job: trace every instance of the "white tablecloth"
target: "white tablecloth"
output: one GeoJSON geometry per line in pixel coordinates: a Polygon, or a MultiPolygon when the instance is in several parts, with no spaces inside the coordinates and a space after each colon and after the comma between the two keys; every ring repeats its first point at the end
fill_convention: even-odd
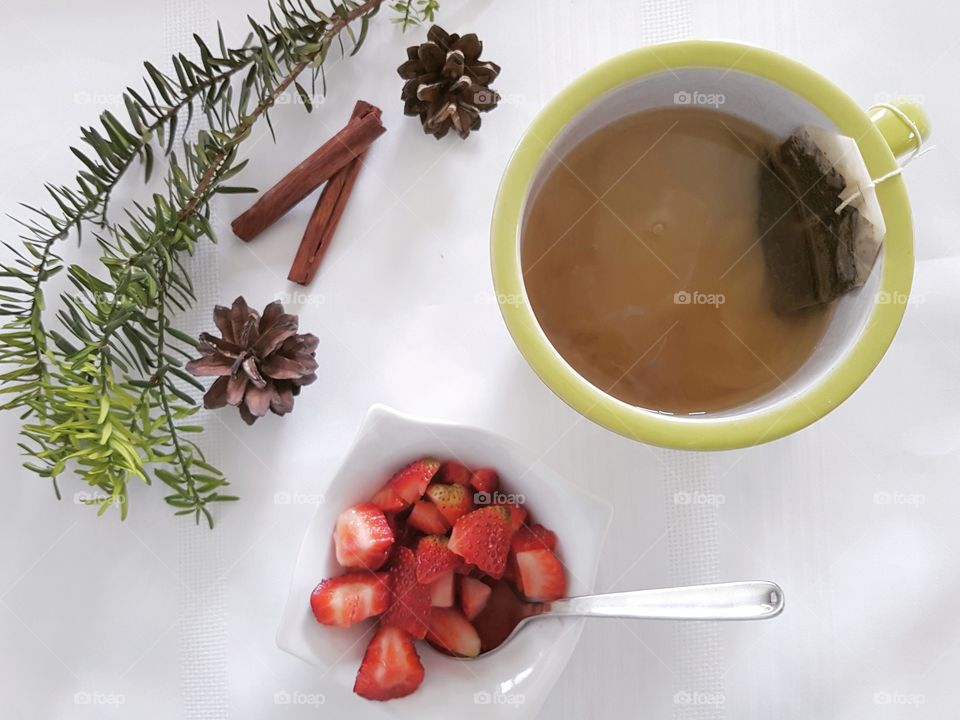
{"type": "MultiPolygon", "coordinates": [[[[80,486],[64,481],[65,501],[56,503],[49,485],[18,467],[15,416],[3,415],[0,457],[6,470],[0,514],[0,685],[4,718],[153,718],[378,717],[380,713],[274,647],[274,636],[298,542],[324,484],[370,403],[385,402],[405,411],[471,422],[515,438],[572,479],[612,500],[617,510],[598,581],[601,590],[649,587],[701,577],[774,579],[785,587],[789,609],[775,622],[702,627],[660,623],[592,623],[540,718],[694,717],[864,718],[953,716],[960,659],[960,625],[952,592],[960,590],[960,493],[955,478],[960,458],[960,262],[956,248],[960,116],[958,12],[951,2],[726,1],[700,2],[444,1],[440,21],[450,31],[477,31],[504,72],[497,86],[506,101],[468,142],[435,142],[403,115],[395,69],[418,32],[404,36],[380,19],[359,56],[331,69],[327,102],[312,117],[291,106],[276,112],[277,146],[262,132],[243,182],[264,187],[342,124],[357,96],[381,106],[389,132],[373,151],[319,276],[307,295],[290,297],[304,327],[320,335],[320,380],[299,397],[294,415],[247,427],[229,411],[212,416],[206,442],[243,500],[221,511],[213,534],[173,518],[156,488],[133,488],[130,519],[100,518],[72,501],[80,486]],[[784,51],[827,75],[865,106],[898,95],[920,96],[933,120],[936,148],[906,174],[915,216],[918,256],[915,299],[891,352],[862,389],[829,418],[790,438],[748,451],[691,457],[634,444],[580,419],[537,380],[508,338],[493,299],[488,267],[488,220],[500,172],[525,126],[552,93],[597,62],[643,43],[689,36],[732,38],[784,51]],[[707,523],[675,505],[670,488],[710,489],[707,523]]],[[[139,60],[163,58],[196,31],[211,38],[218,18],[233,39],[245,34],[244,15],[265,16],[261,0],[168,0],[164,3],[1,0],[0,5],[0,157],[0,211],[16,212],[16,202],[40,202],[43,181],[69,181],[76,165],[66,148],[105,105],[119,111],[116,93],[140,77],[139,60]]],[[[228,233],[197,262],[204,309],[242,294],[255,306],[291,290],[284,278],[310,209],[307,202],[252,244],[241,244],[228,233]]],[[[221,229],[249,199],[228,197],[215,209],[221,229]]],[[[209,325],[199,314],[186,319],[188,329],[209,325]]],[[[2,220],[4,239],[16,234],[13,223],[2,220]]]]}

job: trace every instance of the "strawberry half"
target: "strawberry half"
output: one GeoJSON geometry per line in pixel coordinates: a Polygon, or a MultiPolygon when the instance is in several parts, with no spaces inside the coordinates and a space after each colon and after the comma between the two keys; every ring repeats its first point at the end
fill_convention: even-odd
{"type": "Polygon", "coordinates": [[[466,486],[470,486],[471,474],[470,470],[462,464],[456,461],[445,461],[440,466],[437,478],[441,482],[449,484],[456,484],[466,486]]]}
{"type": "Polygon", "coordinates": [[[511,547],[514,553],[518,553],[525,550],[540,549],[547,549],[552,551],[556,549],[557,539],[556,534],[539,524],[534,524],[527,526],[521,526],[515,533],[511,542],[511,547]]]}
{"type": "Polygon", "coordinates": [[[461,607],[465,616],[468,620],[473,620],[483,610],[487,603],[492,591],[490,586],[480,580],[470,577],[462,577],[460,587],[460,601],[461,607]]]}
{"type": "Polygon", "coordinates": [[[408,524],[424,533],[429,535],[444,534],[450,529],[451,525],[433,503],[428,500],[419,500],[414,505],[408,518],[408,524]]]}
{"type": "Polygon", "coordinates": [[[436,579],[430,584],[431,606],[435,608],[438,607],[448,608],[453,606],[455,598],[455,574],[451,571],[436,579]]]}
{"type": "Polygon", "coordinates": [[[475,628],[459,610],[443,608],[434,608],[430,620],[429,628],[426,638],[433,645],[439,649],[450,654],[466,657],[475,657],[480,653],[481,645],[480,638],[475,628]]]}
{"type": "Polygon", "coordinates": [[[385,512],[398,512],[404,509],[408,504],[397,493],[391,486],[385,485],[376,492],[371,499],[372,503],[385,512]]]}
{"type": "Polygon", "coordinates": [[[311,593],[310,604],[317,621],[323,624],[341,627],[349,627],[369,617],[383,613],[390,604],[391,596],[389,583],[390,579],[387,573],[352,572],[341,576],[323,580],[311,593]]]}
{"type": "Polygon", "coordinates": [[[436,483],[429,486],[426,491],[426,495],[437,508],[446,520],[452,525],[462,516],[470,512],[473,508],[472,493],[465,487],[461,485],[452,485],[436,483]]]}
{"type": "Polygon", "coordinates": [[[441,576],[459,567],[463,562],[462,558],[448,548],[449,539],[442,535],[430,535],[420,538],[416,548],[416,573],[417,581],[422,584],[429,584],[441,576]]]}
{"type": "Polygon", "coordinates": [[[373,497],[371,501],[381,509],[388,512],[395,512],[405,509],[421,498],[429,483],[439,468],[439,462],[430,458],[426,458],[414,462],[408,465],[395,474],[373,497]]]}
{"type": "Polygon", "coordinates": [[[528,516],[528,512],[523,506],[513,503],[501,501],[495,501],[494,504],[503,506],[509,508],[511,513],[511,530],[516,531],[524,525],[528,516]]]}
{"type": "Polygon", "coordinates": [[[517,553],[515,557],[517,576],[517,583],[520,590],[529,601],[548,602],[564,596],[566,592],[566,581],[563,566],[553,552],[547,549],[533,549],[517,553]]]}
{"type": "Polygon", "coordinates": [[[494,492],[499,486],[499,477],[495,470],[487,468],[475,470],[469,482],[477,492],[488,493],[494,492]]]}
{"type": "Polygon", "coordinates": [[[418,639],[422,639],[426,633],[431,610],[430,588],[419,583],[416,574],[417,562],[414,551],[398,545],[391,560],[389,571],[391,582],[392,597],[390,605],[381,618],[383,624],[399,627],[418,639]]]}
{"type": "Polygon", "coordinates": [[[494,578],[502,577],[507,560],[512,532],[510,525],[510,510],[503,506],[487,506],[463,516],[454,525],[448,546],[450,550],[458,554],[467,562],[476,565],[478,569],[494,578]]]}
{"type": "Polygon", "coordinates": [[[367,699],[381,701],[403,697],[412,693],[418,688],[424,678],[424,670],[411,637],[400,628],[391,626],[381,626],[371,640],[366,650],[355,681],[354,692],[367,699]]]}
{"type": "Polygon", "coordinates": [[[384,563],[389,555],[394,539],[393,533],[383,512],[372,503],[361,503],[345,510],[337,519],[334,532],[334,540],[337,559],[341,566],[351,568],[360,568],[372,571],[378,570],[384,563]]]}

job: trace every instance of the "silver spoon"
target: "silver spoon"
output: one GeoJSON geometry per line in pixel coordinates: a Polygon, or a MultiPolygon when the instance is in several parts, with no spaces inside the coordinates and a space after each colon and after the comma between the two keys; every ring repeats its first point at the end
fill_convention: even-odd
{"type": "Polygon", "coordinates": [[[482,657],[497,651],[513,639],[529,621],[550,617],[611,617],[629,619],[712,620],[756,620],[772,618],[780,614],[784,607],[784,593],[776,583],[763,581],[746,581],[611,593],[567,598],[541,604],[532,604],[534,612],[522,618],[501,644],[477,656],[482,657]]]}

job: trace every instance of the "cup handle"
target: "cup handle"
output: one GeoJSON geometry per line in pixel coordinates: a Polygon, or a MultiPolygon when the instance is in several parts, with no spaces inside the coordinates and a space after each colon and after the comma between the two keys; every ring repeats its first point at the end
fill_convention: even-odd
{"type": "Polygon", "coordinates": [[[885,104],[872,106],[868,112],[871,120],[886,141],[894,157],[898,158],[914,151],[930,136],[930,124],[927,114],[917,102],[895,99],[885,104]],[[917,138],[914,129],[918,130],[921,137],[917,138]],[[892,110],[889,106],[896,108],[899,112],[892,110]]]}

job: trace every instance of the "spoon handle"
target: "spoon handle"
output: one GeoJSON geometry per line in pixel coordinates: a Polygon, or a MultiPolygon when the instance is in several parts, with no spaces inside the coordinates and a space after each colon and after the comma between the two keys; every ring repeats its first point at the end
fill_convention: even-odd
{"type": "Polygon", "coordinates": [[[748,581],[613,593],[562,599],[550,603],[549,608],[542,616],[557,615],[591,617],[610,617],[644,619],[704,620],[746,620],[771,618],[780,614],[784,606],[783,592],[776,583],[761,581],[748,581]]]}

